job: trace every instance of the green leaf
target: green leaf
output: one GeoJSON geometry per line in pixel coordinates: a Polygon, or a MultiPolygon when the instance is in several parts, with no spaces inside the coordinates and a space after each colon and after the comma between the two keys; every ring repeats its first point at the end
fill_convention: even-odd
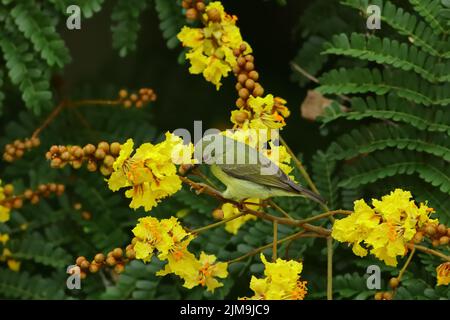
{"type": "Polygon", "coordinates": [[[173,49],[179,46],[180,43],[177,37],[177,35],[185,24],[185,18],[182,12],[182,8],[178,5],[176,1],[155,0],[155,7],[159,17],[160,21],[160,28],[162,32],[164,38],[169,49],[173,49]]]}
{"type": "Polygon", "coordinates": [[[431,82],[445,82],[450,81],[450,61],[446,59],[443,63],[437,57],[431,56],[412,45],[387,38],[381,38],[371,35],[352,33],[350,37],[345,34],[335,35],[332,40],[324,45],[325,49],[324,54],[331,54],[342,55],[370,61],[380,64],[386,64],[405,71],[413,70],[423,78],[431,82]]]}
{"type": "Polygon", "coordinates": [[[357,121],[370,118],[400,122],[407,124],[419,130],[426,130],[432,132],[443,132],[450,136],[450,113],[443,107],[425,108],[422,106],[412,104],[405,100],[394,95],[388,95],[386,96],[379,96],[363,98],[357,97],[351,99],[351,111],[344,111],[337,105],[332,105],[325,109],[324,113],[318,120],[327,125],[338,119],[356,120],[357,121]]]}
{"type": "Polygon", "coordinates": [[[328,207],[334,209],[338,206],[337,202],[338,198],[338,178],[334,173],[335,171],[336,163],[333,159],[334,155],[318,151],[314,156],[312,160],[312,168],[313,178],[318,189],[321,195],[326,200],[328,207]]]}
{"type": "Polygon", "coordinates": [[[345,166],[343,171],[345,177],[339,184],[339,186],[350,188],[358,187],[364,185],[389,177],[396,175],[408,175],[417,174],[423,180],[427,182],[431,185],[440,189],[443,193],[450,194],[450,173],[447,166],[444,162],[434,158],[424,157],[419,157],[419,155],[411,152],[389,151],[385,150],[382,152],[372,154],[363,158],[350,166],[345,166]]]}
{"type": "Polygon", "coordinates": [[[450,45],[448,42],[441,40],[434,30],[421,20],[417,18],[417,16],[406,11],[402,8],[397,7],[389,1],[381,0],[342,0],[343,4],[359,10],[366,20],[366,10],[369,5],[376,5],[381,8],[381,20],[407,38],[410,43],[419,47],[430,54],[437,57],[446,58],[450,58],[450,45]]]}
{"type": "Polygon", "coordinates": [[[0,269],[0,294],[5,297],[16,299],[18,298],[25,299],[60,299],[64,296],[63,291],[64,286],[57,281],[55,281],[51,278],[45,278],[35,275],[31,276],[26,272],[16,272],[5,269],[0,269]]]}
{"type": "Polygon", "coordinates": [[[28,39],[33,43],[36,52],[39,52],[42,58],[47,62],[49,66],[54,66],[61,68],[70,61],[70,57],[69,52],[64,42],[58,33],[52,19],[38,6],[30,0],[23,0],[11,10],[11,15],[13,18],[19,29],[24,35],[28,39]]]}
{"type": "Polygon", "coordinates": [[[130,52],[134,52],[136,49],[136,43],[140,29],[140,17],[142,13],[146,8],[148,4],[147,1],[137,0],[118,0],[112,11],[111,17],[113,24],[111,28],[114,49],[118,50],[121,57],[127,56],[130,52]]]}
{"type": "Polygon", "coordinates": [[[378,95],[384,95],[390,92],[395,94],[409,101],[428,106],[433,105],[445,105],[450,104],[450,82],[438,85],[433,85],[419,78],[416,74],[395,70],[385,70],[358,68],[349,69],[339,68],[341,69],[331,71],[321,76],[320,80],[321,86],[316,89],[323,94],[346,94],[369,93],[374,93],[378,95]]]}
{"type": "Polygon", "coordinates": [[[330,160],[339,160],[350,159],[358,156],[364,154],[391,148],[411,150],[428,153],[435,156],[443,158],[445,161],[450,162],[450,142],[446,134],[435,134],[424,131],[418,131],[405,126],[391,126],[384,124],[375,124],[370,126],[364,126],[353,130],[349,133],[339,137],[331,145],[327,151],[330,160]]]}
{"type": "Polygon", "coordinates": [[[431,28],[438,34],[446,33],[448,30],[443,26],[443,22],[440,16],[441,12],[444,9],[441,5],[439,0],[408,0],[413,6],[416,11],[429,23],[431,28]]]}

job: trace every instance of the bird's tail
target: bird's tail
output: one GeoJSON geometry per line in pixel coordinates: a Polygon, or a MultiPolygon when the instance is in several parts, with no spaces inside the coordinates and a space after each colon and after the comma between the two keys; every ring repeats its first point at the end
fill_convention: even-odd
{"type": "Polygon", "coordinates": [[[297,186],[299,190],[299,193],[307,198],[308,198],[322,205],[324,205],[326,204],[325,199],[321,197],[321,196],[314,192],[301,186],[297,186]]]}

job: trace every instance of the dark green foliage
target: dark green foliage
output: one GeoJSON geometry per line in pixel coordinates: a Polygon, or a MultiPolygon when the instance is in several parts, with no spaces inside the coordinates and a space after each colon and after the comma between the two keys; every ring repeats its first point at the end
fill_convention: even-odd
{"type": "Polygon", "coordinates": [[[427,106],[436,105],[447,106],[450,102],[450,82],[446,82],[438,85],[430,83],[411,72],[385,70],[361,68],[347,69],[341,68],[324,74],[320,79],[321,85],[318,89],[322,94],[350,94],[373,93],[380,95],[392,93],[411,102],[427,106]]]}
{"type": "Polygon", "coordinates": [[[40,53],[42,58],[46,61],[49,66],[56,66],[60,68],[69,62],[69,53],[63,41],[56,31],[55,24],[54,25],[55,20],[50,18],[47,13],[42,11],[42,8],[38,8],[32,0],[25,0],[27,1],[22,1],[12,9],[10,13],[16,24],[25,37],[32,42],[35,51],[40,53]]]}
{"type": "MultiPolygon", "coordinates": [[[[304,161],[312,177],[330,209],[352,209],[355,199],[377,197],[397,187],[411,190],[417,201],[425,201],[437,211],[436,216],[444,223],[450,223],[450,156],[449,69],[450,47],[446,37],[449,29],[450,5],[448,1],[412,1],[407,10],[385,1],[346,0],[343,7],[336,1],[322,0],[313,2],[300,21],[302,47],[293,62],[320,80],[320,92],[335,96],[336,100],[319,119],[331,145],[304,161]],[[355,7],[365,15],[368,3],[382,6],[382,30],[366,35],[365,20],[354,11],[355,7]],[[351,96],[349,101],[341,98],[343,94],[351,96]],[[341,103],[350,109],[343,112],[341,103]]],[[[162,134],[154,109],[124,109],[119,106],[101,107],[87,105],[64,110],[40,136],[42,144],[12,164],[1,163],[0,179],[13,183],[18,193],[46,182],[65,183],[65,195],[41,200],[37,206],[26,205],[19,210],[12,210],[11,220],[6,224],[0,223],[0,233],[10,233],[11,239],[7,245],[13,257],[21,262],[21,272],[12,272],[0,261],[0,297],[16,299],[232,299],[252,295],[248,285],[252,275],[262,278],[264,269],[258,254],[229,265],[230,276],[223,281],[224,286],[211,293],[200,287],[189,290],[182,287],[183,281],[172,275],[161,277],[154,274],[165,266],[155,256],[147,265],[140,261],[132,261],[120,276],[107,269],[97,274],[91,274],[83,281],[81,290],[66,290],[67,269],[80,254],[91,260],[96,253],[127,246],[133,237],[132,230],[138,218],[150,214],[140,210],[131,210],[122,190],[116,193],[110,192],[103,177],[83,169],[50,169],[44,155],[51,145],[96,143],[103,140],[124,142],[129,136],[137,143],[161,141],[162,134]],[[93,215],[88,221],[81,216],[83,209],[93,215]],[[75,203],[82,203],[82,211],[73,209],[75,203]]],[[[3,109],[9,120],[1,121],[0,148],[14,140],[27,138],[40,126],[60,97],[51,85],[51,76],[62,72],[72,59],[57,28],[64,28],[69,0],[31,1],[0,0],[0,113],[3,109]],[[16,111],[20,95],[29,111],[16,111]]],[[[113,46],[121,58],[135,52],[144,12],[154,5],[159,18],[162,36],[171,50],[180,46],[176,35],[187,22],[179,0],[131,1],[117,0],[111,3],[111,26],[113,46]]],[[[198,256],[201,251],[216,255],[220,261],[235,259],[273,241],[273,224],[259,219],[247,221],[235,235],[218,226],[200,234],[188,248],[198,256]]],[[[334,242],[334,295],[336,299],[370,299],[375,292],[367,289],[365,269],[369,264],[380,264],[383,274],[397,275],[398,269],[385,267],[372,257],[358,258],[344,245],[334,242]]],[[[325,239],[306,238],[278,245],[278,256],[304,261],[302,278],[308,281],[308,299],[326,298],[326,262],[325,239]]],[[[176,215],[189,230],[216,222],[210,213],[221,204],[215,199],[197,195],[186,186],[175,195],[167,199],[151,211],[151,215],[161,219],[176,215]]],[[[398,292],[397,299],[449,299],[448,291],[435,285],[435,267],[441,261],[427,255],[417,255],[398,292]]],[[[318,205],[300,198],[276,198],[275,202],[296,219],[304,219],[324,211],[318,205]]],[[[89,90],[72,91],[70,100],[115,97],[119,88],[99,85],[89,90]]],[[[107,7],[104,0],[78,0],[84,19],[95,16],[107,7]]],[[[278,225],[278,238],[286,237],[301,229],[278,225]]],[[[292,77],[303,86],[309,82],[296,70],[292,77]]],[[[273,253],[270,246],[261,252],[269,259],[273,253]]],[[[322,226],[331,228],[331,221],[320,220],[322,226]]],[[[303,185],[307,185],[295,170],[295,178],[303,185]]],[[[274,209],[268,208],[269,214],[280,215],[274,209]]],[[[180,49],[180,62],[184,60],[184,51],[180,49]]]]}
{"type": "Polygon", "coordinates": [[[351,100],[352,109],[345,113],[337,104],[333,105],[326,109],[320,120],[324,125],[339,119],[353,120],[374,119],[388,121],[394,121],[407,124],[419,130],[426,130],[432,132],[443,132],[450,136],[450,114],[446,111],[445,107],[435,107],[427,109],[410,103],[393,95],[381,96],[362,98],[356,97],[351,100]]]}
{"type": "MultiPolygon", "coordinates": [[[[334,29],[333,35],[322,37],[320,30],[311,33],[300,51],[301,58],[293,61],[318,78],[319,84],[317,90],[323,94],[333,96],[335,100],[318,119],[322,126],[322,132],[330,137],[331,142],[327,150],[317,152],[313,159],[313,177],[332,209],[353,209],[353,200],[361,198],[368,200],[388,193],[397,187],[411,191],[417,202],[426,202],[437,211],[433,216],[446,225],[450,220],[450,165],[450,129],[450,55],[448,2],[437,0],[416,1],[410,0],[409,6],[403,2],[403,7],[386,0],[343,0],[342,5],[359,10],[361,17],[349,30],[334,29]],[[381,9],[381,29],[368,32],[365,28],[358,32],[358,28],[365,27],[367,15],[366,10],[369,5],[378,5],[381,9]],[[321,45],[320,57],[306,58],[314,43],[321,45]],[[320,77],[317,71],[324,69],[320,77]],[[334,197],[330,200],[330,189],[334,197]]],[[[425,263],[425,255],[421,255],[426,271],[421,264],[413,264],[412,268],[418,271],[412,276],[407,272],[395,298],[399,299],[448,299],[448,290],[435,286],[435,268],[441,261],[431,258],[425,263]]],[[[343,298],[365,299],[374,294],[367,290],[364,279],[357,274],[352,274],[353,269],[345,265],[345,258],[336,254],[336,267],[347,274],[336,276],[334,285],[337,296],[343,298]]],[[[367,261],[371,259],[351,258],[351,261],[367,261]]],[[[296,79],[302,75],[297,72],[296,79]]]]}
{"type": "Polygon", "coordinates": [[[321,54],[324,42],[337,32],[349,32],[356,29],[354,24],[355,18],[351,11],[340,5],[338,1],[321,0],[319,1],[314,1],[306,10],[299,20],[299,28],[303,31],[299,35],[301,47],[296,56],[292,62],[292,79],[297,82],[302,86],[308,83],[310,80],[304,77],[298,70],[296,66],[300,66],[311,75],[317,76],[321,71],[330,59],[326,56],[321,54]],[[326,12],[333,12],[333,15],[326,14],[326,12]],[[325,18],[327,23],[322,23],[325,18]]]}
{"type": "MultiPolygon", "coordinates": [[[[366,187],[377,181],[391,177],[410,175],[418,179],[409,184],[409,189],[424,190],[434,188],[436,195],[450,195],[450,173],[448,165],[450,151],[448,141],[450,124],[449,97],[450,90],[448,44],[445,40],[446,28],[443,17],[443,8],[439,1],[411,1],[413,12],[400,8],[388,1],[373,1],[345,0],[344,5],[358,9],[366,16],[365,10],[370,3],[381,7],[382,28],[379,32],[388,35],[383,37],[374,34],[354,33],[343,33],[334,36],[324,44],[322,54],[332,54],[338,57],[349,57],[364,61],[377,63],[371,67],[352,67],[333,69],[320,77],[318,90],[324,94],[355,94],[348,103],[350,109],[344,110],[336,103],[332,104],[319,119],[325,127],[335,123],[338,133],[345,120],[352,120],[348,124],[354,130],[346,130],[335,138],[326,152],[321,154],[331,161],[343,161],[338,166],[338,186],[348,189],[366,187]],[[391,32],[385,33],[386,24],[392,28],[391,32]]],[[[445,221],[448,216],[448,210],[439,213],[445,221]]],[[[419,191],[415,196],[424,199],[419,191]]],[[[361,18],[360,23],[366,22],[361,18]]]]}
{"type": "Polygon", "coordinates": [[[155,0],[155,7],[158,13],[160,21],[160,27],[163,36],[166,41],[168,48],[173,49],[179,45],[179,41],[177,35],[183,26],[186,24],[186,20],[182,12],[180,5],[181,1],[175,1],[155,0]]]}
{"type": "Polygon", "coordinates": [[[17,27],[12,21],[12,18],[5,18],[4,25],[0,31],[0,45],[7,68],[10,81],[19,88],[22,93],[22,97],[28,107],[33,110],[36,114],[40,114],[43,109],[47,109],[50,105],[51,101],[50,83],[50,73],[48,69],[44,68],[45,64],[41,61],[35,52],[30,51],[31,45],[20,32],[17,27]]]}
{"type": "MultiPolygon", "coordinates": [[[[78,0],[76,3],[80,8],[84,18],[91,18],[94,14],[98,12],[102,9],[102,5],[104,4],[105,0],[78,0]]],[[[65,14],[67,9],[70,5],[74,4],[73,1],[69,0],[49,0],[55,7],[56,9],[60,11],[60,13],[65,14]]]]}
{"type": "Polygon", "coordinates": [[[31,276],[26,272],[17,273],[3,268],[0,271],[0,293],[1,295],[10,299],[15,299],[19,298],[24,299],[61,299],[63,296],[63,292],[60,283],[53,278],[52,277],[46,278],[39,276],[31,276]]]}
{"type": "Polygon", "coordinates": [[[132,1],[122,0],[118,0],[114,8],[111,18],[113,22],[112,29],[113,43],[113,47],[119,51],[119,56],[124,57],[136,50],[136,42],[140,28],[140,23],[139,18],[141,13],[147,6],[147,1],[137,0],[132,1]]]}
{"type": "MultiPolygon", "coordinates": [[[[68,16],[67,9],[74,2],[63,0],[53,0],[43,3],[37,3],[31,0],[19,1],[21,2],[3,1],[0,5],[0,49],[8,74],[10,82],[20,91],[26,106],[37,115],[48,110],[53,103],[52,98],[52,89],[50,85],[50,79],[53,72],[61,71],[71,60],[70,54],[56,27],[65,25],[65,20],[68,16]]],[[[140,29],[139,15],[147,8],[149,1],[118,1],[115,6],[111,17],[113,24],[111,28],[114,48],[119,51],[119,56],[124,56],[135,50],[138,33],[140,29]]],[[[80,8],[84,18],[89,18],[101,10],[104,0],[83,0],[76,3],[80,8]]],[[[0,67],[0,115],[4,95],[2,91],[4,74],[7,71],[0,67]]],[[[178,26],[171,27],[173,31],[178,26]]],[[[165,24],[169,27],[170,22],[165,24]]]]}
{"type": "Polygon", "coordinates": [[[338,204],[338,190],[337,186],[338,182],[337,177],[334,176],[334,172],[336,167],[336,161],[332,157],[332,152],[328,155],[320,151],[313,157],[312,163],[313,161],[312,173],[313,171],[313,178],[320,193],[327,201],[327,205],[331,208],[336,208],[338,204]]]}
{"type": "Polygon", "coordinates": [[[151,263],[145,264],[140,261],[134,261],[129,264],[124,272],[120,277],[117,283],[108,287],[102,297],[105,299],[122,300],[129,299],[139,299],[137,300],[162,298],[156,295],[158,286],[162,278],[155,275],[155,273],[163,267],[163,263],[154,258],[151,263]]]}

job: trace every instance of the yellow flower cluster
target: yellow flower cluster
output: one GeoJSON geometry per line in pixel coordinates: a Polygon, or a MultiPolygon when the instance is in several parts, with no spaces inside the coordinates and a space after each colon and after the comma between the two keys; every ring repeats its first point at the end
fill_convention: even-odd
{"type": "Polygon", "coordinates": [[[265,266],[265,270],[264,272],[265,278],[260,279],[252,276],[250,284],[250,288],[254,291],[254,296],[243,299],[258,300],[303,300],[307,292],[306,281],[300,281],[300,274],[302,271],[303,266],[301,262],[291,260],[287,261],[279,258],[274,262],[268,262],[262,253],[260,257],[265,266]]]}
{"type": "MultiPolygon", "coordinates": [[[[225,223],[225,230],[230,233],[236,235],[241,226],[250,220],[257,220],[256,216],[249,214],[240,217],[232,220],[225,223]]],[[[224,203],[221,208],[224,214],[224,219],[230,218],[240,213],[240,210],[234,205],[230,203],[224,203]]],[[[245,201],[251,203],[255,203],[255,205],[251,204],[247,205],[248,208],[254,210],[258,210],[260,201],[259,199],[250,198],[245,201]]]]}
{"type": "Polygon", "coordinates": [[[121,148],[120,153],[113,165],[114,172],[111,175],[108,181],[109,188],[114,192],[122,188],[131,188],[127,190],[125,194],[128,198],[132,198],[130,207],[136,209],[143,206],[146,211],[151,210],[162,199],[175,193],[181,189],[181,181],[177,174],[177,169],[175,164],[179,164],[191,161],[193,150],[192,144],[185,146],[181,138],[167,132],[166,135],[166,140],[158,144],[145,143],[140,146],[132,156],[134,143],[130,138],[121,148]]]}
{"type": "Polygon", "coordinates": [[[0,179],[0,223],[2,223],[7,222],[10,218],[10,210],[8,207],[4,206],[1,204],[2,202],[6,197],[4,192],[4,188],[2,186],[2,182],[0,179]]]}
{"type": "Polygon", "coordinates": [[[388,195],[382,197],[382,200],[373,199],[372,204],[373,208],[366,204],[365,200],[357,200],[354,204],[354,212],[346,218],[338,220],[333,224],[332,237],[341,242],[347,242],[353,245],[352,249],[355,254],[362,257],[367,255],[369,248],[371,253],[386,263],[386,265],[393,266],[397,266],[397,256],[404,256],[407,252],[406,247],[406,243],[410,241],[421,227],[427,223],[437,223],[437,220],[430,219],[429,216],[435,210],[422,203],[418,207],[415,203],[410,192],[400,189],[396,189],[388,195]]]}
{"type": "Polygon", "coordinates": [[[175,217],[159,220],[153,217],[145,217],[139,219],[139,223],[133,230],[136,240],[134,247],[136,254],[136,258],[148,262],[155,253],[160,260],[166,260],[167,262],[164,269],[159,271],[156,275],[163,276],[172,273],[180,277],[185,281],[184,286],[190,289],[198,285],[206,286],[207,290],[212,292],[217,288],[223,286],[216,278],[226,278],[228,274],[227,269],[227,263],[217,262],[215,255],[208,255],[202,252],[198,260],[187,248],[189,243],[193,240],[194,236],[186,232],[175,217]]]}
{"type": "Polygon", "coordinates": [[[256,97],[250,96],[247,101],[247,105],[237,110],[232,111],[230,121],[237,127],[245,129],[251,128],[252,129],[279,129],[285,126],[286,124],[284,119],[290,115],[289,109],[285,106],[286,102],[283,98],[275,97],[271,94],[269,94],[264,97],[256,97]]]}
{"type": "MultiPolygon", "coordinates": [[[[237,62],[233,50],[238,48],[244,43],[239,29],[236,25],[237,18],[226,13],[223,6],[220,2],[211,2],[206,8],[205,13],[202,18],[204,24],[204,28],[196,28],[184,27],[178,35],[178,39],[182,42],[183,46],[191,48],[186,55],[191,64],[189,71],[193,74],[202,74],[206,80],[215,84],[218,90],[221,85],[221,78],[227,76],[237,62]]],[[[250,46],[247,45],[248,52],[251,52],[250,46]]]]}
{"type": "Polygon", "coordinates": [[[450,262],[447,262],[443,263],[436,268],[437,280],[437,284],[438,286],[443,285],[449,285],[450,283],[450,262]]]}
{"type": "MultiPolygon", "coordinates": [[[[15,259],[11,258],[12,254],[10,250],[7,248],[3,248],[3,252],[0,256],[0,262],[6,262],[10,270],[17,272],[21,269],[20,268],[21,263],[15,259]]],[[[4,247],[9,240],[9,235],[7,234],[0,234],[0,242],[4,247]]]]}

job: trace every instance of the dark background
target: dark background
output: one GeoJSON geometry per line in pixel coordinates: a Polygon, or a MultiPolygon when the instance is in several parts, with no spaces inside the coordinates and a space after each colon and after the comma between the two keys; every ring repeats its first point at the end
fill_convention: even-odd
{"type": "MultiPolygon", "coordinates": [[[[110,27],[111,2],[103,10],[91,19],[83,19],[81,30],[60,29],[74,59],[66,68],[63,75],[66,91],[69,97],[74,97],[84,88],[89,88],[94,98],[102,98],[101,93],[105,86],[134,89],[142,87],[153,87],[159,96],[157,102],[150,107],[155,116],[155,123],[161,131],[172,130],[181,127],[192,130],[194,120],[203,120],[203,130],[211,127],[220,128],[230,128],[230,111],[235,108],[236,93],[234,87],[234,78],[231,74],[224,81],[220,91],[216,91],[215,86],[205,81],[202,76],[188,74],[188,64],[180,65],[177,61],[180,49],[171,50],[167,48],[159,27],[159,20],[154,7],[150,6],[141,17],[142,27],[139,34],[137,51],[124,58],[120,58],[112,46],[110,27]]],[[[227,12],[239,16],[238,24],[245,40],[251,44],[256,60],[256,66],[261,76],[261,81],[267,92],[285,98],[291,111],[291,115],[287,120],[284,135],[294,149],[308,155],[324,142],[317,138],[317,126],[300,118],[299,107],[306,92],[290,80],[290,62],[301,45],[300,32],[297,26],[300,17],[310,1],[288,1],[287,6],[282,6],[273,1],[249,0],[241,1],[223,0],[227,12]]]]}

